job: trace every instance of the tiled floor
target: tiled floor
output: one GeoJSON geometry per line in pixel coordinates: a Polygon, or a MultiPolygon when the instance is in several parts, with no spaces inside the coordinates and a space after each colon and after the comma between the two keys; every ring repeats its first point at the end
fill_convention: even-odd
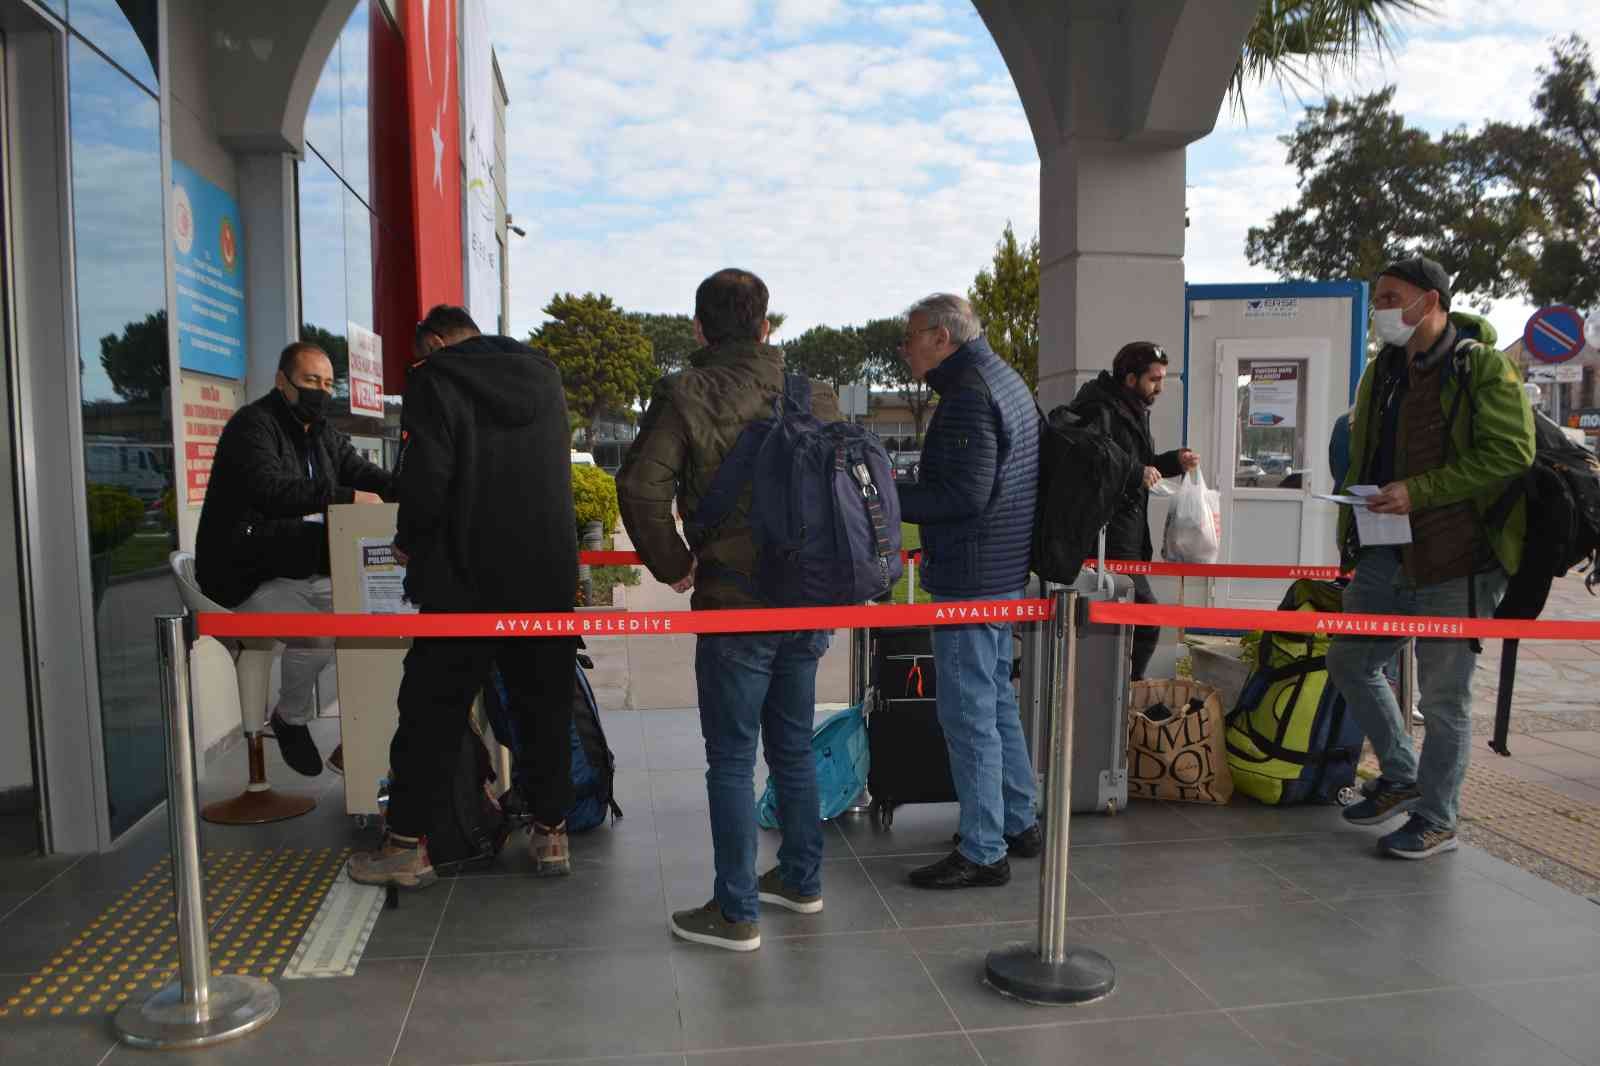
{"type": "MultiPolygon", "coordinates": [[[[136,1063],[445,1064],[606,1061],[643,1066],[954,1066],[958,1064],[1273,1063],[1600,1063],[1600,907],[1471,848],[1421,864],[1379,859],[1371,831],[1347,827],[1334,809],[1204,808],[1139,804],[1114,818],[1082,816],[1072,823],[1071,935],[1114,960],[1119,984],[1111,998],[1084,1008],[1035,1008],[1001,998],[981,983],[983,959],[992,948],[1033,938],[1039,863],[1017,860],[1009,887],[942,894],[910,889],[905,872],[947,850],[956,812],[948,806],[901,809],[891,831],[853,820],[828,826],[822,915],[766,914],[761,951],[741,956],[672,941],[665,926],[669,909],[702,903],[710,891],[710,844],[693,712],[607,712],[605,726],[619,758],[623,821],[575,839],[576,875],[558,882],[536,880],[521,849],[508,850],[494,870],[442,882],[383,913],[355,978],[279,982],[283,1009],[260,1033],[213,1049],[168,1056],[116,1047],[106,1020],[0,1020],[0,1059],[8,1063],[136,1063]]],[[[117,855],[0,865],[0,995],[5,995],[162,853],[164,829],[158,824],[117,855]]],[[[321,808],[309,817],[265,830],[208,829],[207,847],[342,846],[361,841],[328,778],[321,808]]],[[[771,862],[777,840],[763,834],[762,863],[771,862]]]]}

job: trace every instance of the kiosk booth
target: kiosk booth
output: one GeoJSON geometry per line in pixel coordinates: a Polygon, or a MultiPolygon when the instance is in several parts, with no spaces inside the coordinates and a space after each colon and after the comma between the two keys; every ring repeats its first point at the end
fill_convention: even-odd
{"type": "MultiPolygon", "coordinates": [[[[1359,282],[1187,286],[1185,316],[1183,439],[1202,455],[1202,472],[1221,498],[1222,548],[1219,563],[1337,565],[1336,506],[1313,495],[1333,491],[1327,448],[1334,420],[1351,408],[1365,362],[1367,286],[1359,282]]],[[[1211,582],[1185,582],[1185,601],[1238,608],[1274,608],[1282,590],[1270,582],[1222,579],[1211,582]]],[[[1152,500],[1152,520],[1157,542],[1166,510],[1164,501],[1152,500]]]]}

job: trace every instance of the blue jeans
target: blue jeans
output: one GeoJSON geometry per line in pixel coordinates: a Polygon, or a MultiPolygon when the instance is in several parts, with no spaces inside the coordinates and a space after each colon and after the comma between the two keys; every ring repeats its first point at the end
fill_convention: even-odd
{"type": "MultiPolygon", "coordinates": [[[[1400,709],[1383,670],[1403,644],[1405,637],[1333,637],[1326,654],[1329,673],[1375,750],[1384,779],[1399,784],[1417,783],[1422,797],[1414,811],[1441,828],[1454,829],[1457,820],[1461,787],[1470,757],[1471,729],[1471,683],[1476,657],[1468,640],[1421,638],[1416,641],[1417,683],[1427,739],[1419,759],[1405,727],[1411,708],[1400,709]]],[[[1468,577],[1421,587],[1413,586],[1403,572],[1399,551],[1391,548],[1372,548],[1361,552],[1355,574],[1343,597],[1343,610],[1354,613],[1467,617],[1468,612],[1468,577]]],[[[1505,590],[1508,578],[1501,568],[1475,575],[1477,615],[1491,616],[1505,590]]]]}
{"type": "Polygon", "coordinates": [[[699,636],[694,662],[708,765],[706,776],[715,865],[714,897],[730,921],[759,921],[756,861],[758,848],[753,776],[758,737],[763,741],[765,757],[774,784],[782,842],[777,856],[784,883],[804,895],[820,893],[823,840],[812,743],[815,709],[815,680],[818,661],[829,645],[829,631],[817,631],[699,636]]]}
{"type": "MultiPolygon", "coordinates": [[[[1002,834],[1018,835],[1035,823],[1035,777],[1021,727],[1019,707],[1011,679],[1013,644],[1010,623],[934,627],[933,648],[937,673],[936,702],[938,717],[945,736],[957,796],[960,802],[960,852],[970,861],[987,865],[1006,857],[1007,847],[1002,834]]],[[[1020,599],[1020,591],[984,599],[1020,599]]],[[[962,598],[934,595],[935,602],[948,602],[962,598]]]]}

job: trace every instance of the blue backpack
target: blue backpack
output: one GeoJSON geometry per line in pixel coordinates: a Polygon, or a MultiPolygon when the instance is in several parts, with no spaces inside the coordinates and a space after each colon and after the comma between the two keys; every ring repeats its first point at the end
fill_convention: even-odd
{"type": "MultiPolygon", "coordinates": [[[[575,674],[571,732],[571,772],[575,801],[565,815],[568,832],[582,832],[603,825],[608,815],[620,819],[622,812],[614,797],[615,758],[608,746],[600,720],[596,702],[584,668],[588,657],[580,655],[575,674]]],[[[497,740],[513,752],[515,788],[501,801],[512,820],[523,820],[529,815],[522,809],[524,795],[532,795],[532,783],[524,778],[532,771],[530,763],[524,756],[523,741],[515,716],[509,712],[508,694],[498,668],[493,668],[484,693],[485,708],[497,740]]]]}
{"type": "MultiPolygon", "coordinates": [[[[834,713],[815,730],[812,743],[817,778],[820,819],[827,820],[842,814],[867,785],[869,766],[869,750],[865,718],[861,704],[834,713]]],[[[779,828],[776,798],[773,783],[769,780],[763,793],[757,802],[757,821],[763,828],[779,828]]]]}
{"type": "Polygon", "coordinates": [[[733,512],[747,484],[751,485],[749,521],[757,553],[753,592],[766,603],[779,607],[859,604],[886,594],[901,576],[900,510],[889,458],[880,440],[864,427],[842,422],[824,423],[810,413],[810,381],[802,375],[784,374],[784,395],[773,402],[773,417],[748,424],[725,459],[685,531],[691,548],[697,550],[733,512]]]}

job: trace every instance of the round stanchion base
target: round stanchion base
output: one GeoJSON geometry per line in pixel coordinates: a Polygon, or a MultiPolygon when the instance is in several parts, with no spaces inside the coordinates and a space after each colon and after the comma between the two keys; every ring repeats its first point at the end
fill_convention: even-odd
{"type": "Polygon", "coordinates": [[[1034,1005],[1080,1005],[1094,1002],[1109,996],[1115,985],[1115,970],[1109,959],[1088,948],[1070,948],[1064,962],[1057,964],[1043,962],[1033,947],[1015,947],[991,952],[986,960],[986,979],[991,986],[1002,994],[1034,1005]]]}
{"type": "Polygon", "coordinates": [[[213,803],[202,809],[201,816],[206,822],[225,825],[255,825],[294,818],[306,814],[317,806],[316,798],[306,795],[283,793],[268,789],[263,791],[246,791],[230,799],[213,803]]]}
{"type": "Polygon", "coordinates": [[[132,1047],[160,1050],[204,1047],[243,1035],[263,1025],[277,1012],[280,1001],[278,991],[263,979],[229,975],[210,977],[208,985],[208,1003],[203,1016],[199,1015],[195,1007],[183,1004],[181,984],[177,982],[168,985],[142,1004],[127,1004],[115,1015],[115,1029],[120,1039],[132,1047]]]}

